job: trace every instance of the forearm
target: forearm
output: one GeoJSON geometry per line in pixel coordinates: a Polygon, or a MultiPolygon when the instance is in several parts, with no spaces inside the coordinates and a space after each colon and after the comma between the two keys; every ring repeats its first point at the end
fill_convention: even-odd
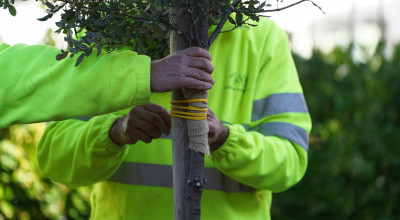
{"type": "Polygon", "coordinates": [[[61,122],[52,122],[47,126],[38,146],[37,151],[37,156],[40,168],[44,175],[58,182],[71,187],[76,187],[86,185],[90,185],[94,183],[108,179],[112,175],[122,162],[125,152],[125,148],[114,144],[109,137],[109,130],[114,122],[119,116],[110,114],[96,117],[87,122],[78,120],[69,120],[61,122]]]}
{"type": "Polygon", "coordinates": [[[304,174],[307,166],[307,151],[300,146],[288,140],[275,136],[265,136],[258,132],[250,131],[246,131],[242,125],[228,125],[229,131],[229,135],[225,143],[217,150],[212,153],[212,158],[216,167],[225,174],[242,183],[258,189],[265,189],[276,192],[285,190],[299,181],[304,174]]]}
{"type": "Polygon", "coordinates": [[[90,116],[99,115],[130,107],[136,104],[145,104],[149,101],[150,93],[150,57],[140,56],[132,51],[126,51],[119,53],[103,54],[96,58],[95,52],[77,67],[74,67],[76,59],[67,58],[61,61],[56,61],[55,57],[59,50],[52,47],[40,45],[35,46],[17,45],[10,47],[1,43],[0,48],[0,66],[1,72],[0,89],[0,127],[4,127],[18,123],[30,123],[43,121],[62,120],[77,116],[90,116]]]}

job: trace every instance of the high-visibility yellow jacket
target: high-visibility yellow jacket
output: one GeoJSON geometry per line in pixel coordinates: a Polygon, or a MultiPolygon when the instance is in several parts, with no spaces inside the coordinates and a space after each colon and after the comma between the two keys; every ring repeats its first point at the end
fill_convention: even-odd
{"type": "MultiPolygon", "coordinates": [[[[205,174],[208,181],[201,202],[201,219],[269,219],[272,193],[283,191],[297,183],[304,175],[307,165],[308,134],[311,128],[311,122],[298,77],[291,55],[285,33],[269,20],[263,18],[257,27],[245,27],[220,35],[210,49],[213,59],[215,84],[209,93],[209,106],[229,130],[229,135],[225,143],[217,150],[213,152],[211,158],[205,157],[205,174]]],[[[50,178],[71,187],[94,184],[91,197],[92,210],[90,219],[173,219],[173,208],[171,138],[162,137],[147,144],[140,142],[133,145],[121,147],[114,144],[109,137],[109,131],[114,121],[122,115],[127,113],[130,109],[120,112],[94,117],[86,121],[80,119],[51,123],[47,126],[37,151],[40,168],[50,178]]],[[[150,101],[169,108],[170,94],[151,94],[150,101]]],[[[92,87],[96,86],[96,79],[92,79],[92,87]]],[[[231,28],[226,24],[225,29],[231,28]]]]}
{"type": "Polygon", "coordinates": [[[98,59],[95,52],[77,67],[73,67],[77,59],[66,59],[58,62],[55,57],[59,50],[53,47],[41,45],[31,46],[20,44],[11,47],[3,42],[0,46],[0,128],[9,126],[18,123],[30,123],[65,119],[78,116],[99,115],[127,108],[133,105],[147,101],[150,94],[150,58],[146,56],[141,56],[132,51],[125,51],[120,53],[102,54],[98,59]]]}

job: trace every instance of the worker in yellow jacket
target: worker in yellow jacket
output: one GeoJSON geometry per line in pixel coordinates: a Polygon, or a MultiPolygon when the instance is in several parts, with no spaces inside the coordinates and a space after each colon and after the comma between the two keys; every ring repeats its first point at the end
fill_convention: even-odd
{"type": "MultiPolygon", "coordinates": [[[[209,92],[209,102],[208,123],[210,128],[209,139],[211,150],[211,158],[205,157],[205,176],[207,180],[201,203],[201,219],[260,220],[270,219],[270,210],[272,199],[272,193],[284,191],[298,182],[304,175],[307,165],[308,135],[311,129],[311,121],[293,60],[289,49],[287,36],[276,24],[267,19],[261,19],[257,27],[244,26],[236,30],[219,35],[210,49],[213,59],[215,84],[209,92]]],[[[48,125],[40,142],[37,152],[40,169],[53,180],[71,187],[93,185],[91,196],[91,219],[173,219],[172,162],[172,154],[171,139],[169,135],[170,122],[169,107],[170,93],[156,93],[146,97],[142,104],[126,110],[90,118],[86,120],[74,119],[61,122],[53,122],[48,125]]],[[[231,30],[230,24],[226,24],[223,30],[231,30]]]]}
{"type": "Polygon", "coordinates": [[[66,59],[58,62],[55,58],[59,50],[53,47],[41,45],[31,46],[20,44],[11,47],[4,43],[0,45],[0,128],[19,123],[29,123],[56,120],[61,120],[73,117],[101,115],[130,107],[134,105],[146,103],[147,98],[151,92],[164,92],[182,88],[211,89],[214,79],[209,75],[213,69],[210,55],[206,50],[199,48],[190,48],[176,53],[160,60],[151,61],[149,57],[138,54],[132,51],[115,52],[110,54],[103,54],[96,58],[95,52],[77,67],[73,67],[77,59],[66,59]]]}

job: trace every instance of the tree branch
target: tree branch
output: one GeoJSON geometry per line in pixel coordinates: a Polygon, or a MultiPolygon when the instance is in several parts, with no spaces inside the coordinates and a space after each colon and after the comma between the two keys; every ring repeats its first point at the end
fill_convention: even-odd
{"type": "Polygon", "coordinates": [[[193,11],[189,9],[185,11],[186,12],[190,21],[191,26],[191,30],[192,38],[194,42],[193,42],[192,41],[191,46],[202,46],[200,41],[198,32],[193,13],[193,11]],[[193,43],[195,44],[193,45],[192,45],[192,43],[193,43]]]}
{"type": "Polygon", "coordinates": [[[221,31],[228,18],[232,12],[233,12],[235,7],[242,1],[240,0],[235,0],[232,4],[227,13],[224,14],[221,18],[221,19],[216,28],[209,38],[208,44],[207,46],[207,50],[211,46],[213,42],[221,31]]]}
{"type": "MultiPolygon", "coordinates": [[[[314,2],[311,0],[301,0],[299,1],[284,7],[280,8],[273,9],[269,10],[261,10],[256,12],[256,13],[260,13],[275,12],[284,10],[305,2],[310,2],[316,7],[323,13],[325,14],[325,13],[320,6],[319,6],[314,2]]],[[[234,9],[233,12],[236,12],[243,13],[247,11],[234,9]]]]}

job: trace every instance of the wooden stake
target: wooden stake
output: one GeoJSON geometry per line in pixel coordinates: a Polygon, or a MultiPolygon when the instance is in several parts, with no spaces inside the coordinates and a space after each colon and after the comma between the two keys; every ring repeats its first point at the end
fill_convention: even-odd
{"type": "MultiPolygon", "coordinates": [[[[187,124],[185,119],[175,118],[173,116],[171,128],[172,136],[173,182],[174,213],[174,220],[184,220],[186,217],[185,211],[186,211],[185,205],[186,199],[186,184],[189,168],[190,153],[188,147],[189,142],[188,137],[187,124]]],[[[182,19],[185,15],[184,11],[180,8],[171,8],[171,20],[176,24],[180,31],[188,33],[190,32],[190,25],[187,19],[182,19]]],[[[188,42],[175,32],[172,32],[170,40],[170,49],[171,53],[188,48],[190,46],[188,42]]],[[[183,92],[180,90],[172,91],[171,100],[184,100],[183,92]]]]}

